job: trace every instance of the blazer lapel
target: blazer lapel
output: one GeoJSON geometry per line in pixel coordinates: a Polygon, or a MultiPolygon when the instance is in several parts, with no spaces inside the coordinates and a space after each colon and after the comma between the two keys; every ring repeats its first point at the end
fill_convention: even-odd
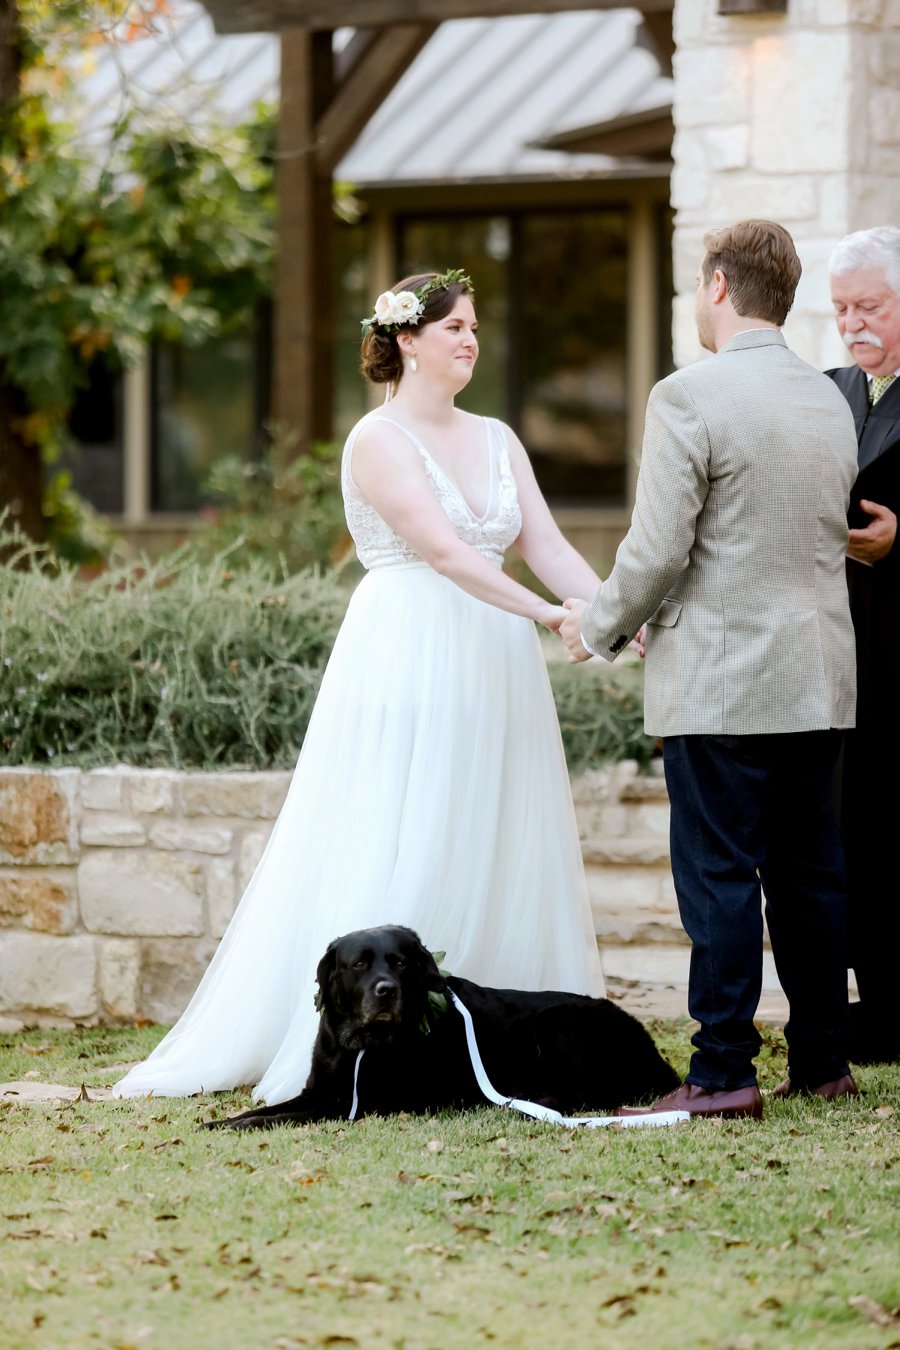
{"type": "Polygon", "coordinates": [[[870,404],[868,396],[868,382],[865,375],[858,366],[837,369],[831,375],[847,400],[853,414],[859,447],[858,454],[858,465],[861,470],[878,458],[883,452],[900,439],[900,378],[893,384],[873,408],[870,404]]]}
{"type": "Polygon", "coordinates": [[[894,383],[870,410],[860,439],[858,460],[860,471],[870,464],[892,446],[900,442],[900,378],[894,383]]]}
{"type": "Polygon", "coordinates": [[[870,411],[867,379],[858,366],[840,368],[834,372],[833,378],[848,402],[854,417],[858,440],[860,439],[870,411]]]}

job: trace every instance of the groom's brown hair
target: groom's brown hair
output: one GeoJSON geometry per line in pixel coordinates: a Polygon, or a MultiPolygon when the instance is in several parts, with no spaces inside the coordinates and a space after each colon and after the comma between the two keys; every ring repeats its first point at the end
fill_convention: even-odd
{"type": "Polygon", "coordinates": [[[792,305],[802,269],[791,235],[779,224],[767,220],[749,219],[731,226],[710,231],[704,238],[706,253],[701,266],[703,279],[708,285],[717,269],[723,273],[728,283],[728,292],[736,314],[742,317],[756,318],[782,326],[792,305]]]}

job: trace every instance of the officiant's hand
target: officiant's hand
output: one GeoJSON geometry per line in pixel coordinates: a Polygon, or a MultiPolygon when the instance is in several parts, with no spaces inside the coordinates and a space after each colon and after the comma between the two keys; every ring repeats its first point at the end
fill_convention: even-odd
{"type": "Polygon", "coordinates": [[[887,507],[868,500],[861,500],[859,504],[863,511],[872,518],[865,528],[850,530],[847,553],[850,558],[864,563],[873,564],[885,556],[891,549],[894,543],[897,527],[897,516],[887,507]]]}
{"type": "Polygon", "coordinates": [[[586,607],[586,601],[571,598],[564,601],[564,609],[568,612],[559,629],[559,633],[567,649],[568,659],[571,663],[578,663],[589,659],[591,654],[585,648],[581,638],[581,617],[586,607]]]}

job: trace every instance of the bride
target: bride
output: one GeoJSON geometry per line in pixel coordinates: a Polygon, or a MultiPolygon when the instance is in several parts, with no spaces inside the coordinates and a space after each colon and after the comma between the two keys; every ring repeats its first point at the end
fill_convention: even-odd
{"type": "Polygon", "coordinates": [[[523,447],[505,424],[456,409],[453,399],[471,380],[479,350],[471,281],[460,271],[411,276],[378,298],[373,315],[363,321],[362,370],[371,381],[388,385],[389,401],[357,422],[343,449],[342,484],[348,525],[367,574],[356,589],[334,646],[287,797],[266,849],[216,953],[184,1015],[150,1055],[115,1085],[114,1096],[185,1095],[253,1084],[255,1098],[271,1104],[296,1096],[307,1080],[316,1025],[315,969],[330,940],[354,929],[387,923],[411,926],[452,972],[490,986],[604,993],[560,733],[535,623],[556,632],[566,612],[503,573],[504,554],[513,543],[538,578],[557,596],[593,596],[600,579],[560,533],[542,496],[523,447]]]}

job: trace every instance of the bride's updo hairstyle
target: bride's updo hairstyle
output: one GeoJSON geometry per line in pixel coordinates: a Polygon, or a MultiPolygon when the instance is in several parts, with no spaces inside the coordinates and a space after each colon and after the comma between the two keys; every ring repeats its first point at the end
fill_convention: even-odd
{"type": "Polygon", "coordinates": [[[459,297],[475,295],[470,279],[459,271],[445,273],[427,272],[406,277],[395,284],[391,290],[378,297],[373,315],[363,322],[364,335],[361,346],[360,372],[374,384],[398,384],[403,374],[403,360],[397,341],[398,332],[419,332],[427,325],[441,320],[451,313],[459,297]],[[405,297],[413,297],[422,307],[415,323],[407,316],[413,307],[412,300],[405,297]]]}

